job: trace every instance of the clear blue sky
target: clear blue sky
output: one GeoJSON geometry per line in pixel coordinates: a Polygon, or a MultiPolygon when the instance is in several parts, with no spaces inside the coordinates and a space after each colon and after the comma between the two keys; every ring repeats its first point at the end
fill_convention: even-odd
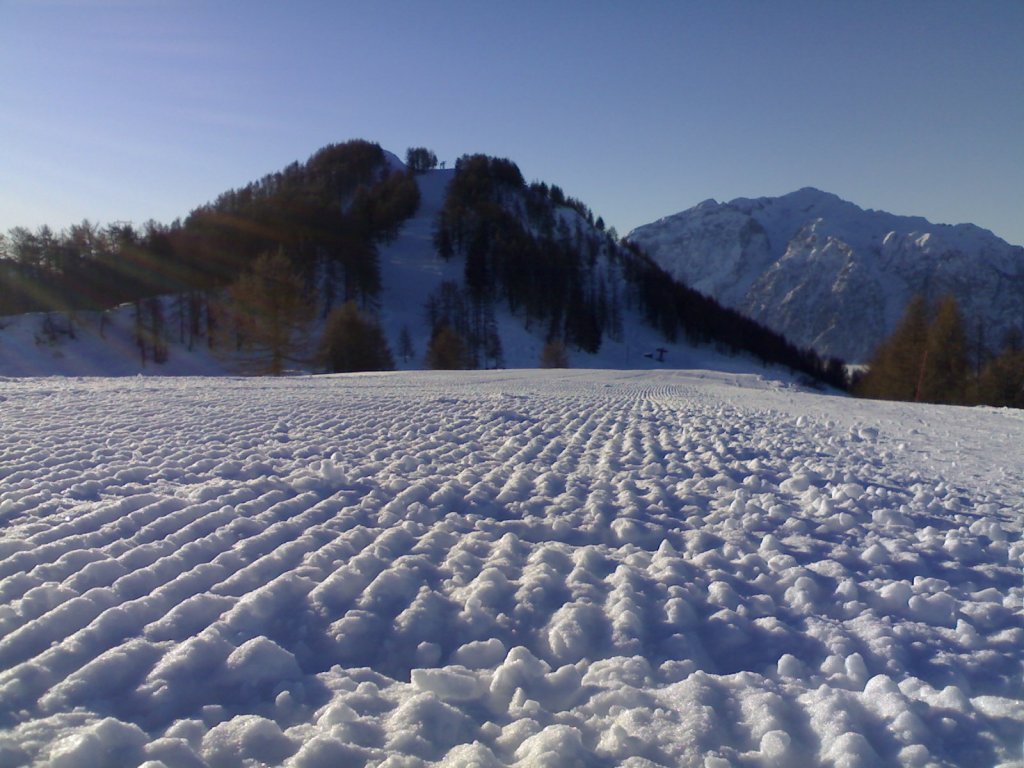
{"type": "Polygon", "coordinates": [[[365,137],[402,156],[409,145],[425,145],[450,162],[463,153],[482,152],[514,159],[527,179],[559,184],[621,232],[705,200],[782,194],[813,185],[859,204],[947,223],[974,222],[1017,244],[1024,244],[1024,0],[893,2],[794,2],[542,1],[335,2],[244,0],[0,0],[0,232],[16,225],[64,227],[82,220],[170,221],[219,194],[308,156],[327,143],[365,137]]]}

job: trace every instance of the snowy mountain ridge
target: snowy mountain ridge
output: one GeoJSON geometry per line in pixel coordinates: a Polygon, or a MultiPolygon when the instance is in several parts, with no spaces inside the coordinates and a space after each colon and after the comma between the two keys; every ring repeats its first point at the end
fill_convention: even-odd
{"type": "Polygon", "coordinates": [[[920,293],[933,300],[949,292],[956,296],[970,328],[982,324],[986,344],[997,347],[1004,333],[1024,315],[1024,250],[973,224],[934,224],[926,219],[861,208],[835,195],[808,187],[779,197],[739,198],[726,202],[707,200],[689,209],[635,229],[626,237],[643,248],[674,277],[761,322],[799,345],[852,362],[866,362],[879,342],[893,330],[911,296],[920,293]]]}

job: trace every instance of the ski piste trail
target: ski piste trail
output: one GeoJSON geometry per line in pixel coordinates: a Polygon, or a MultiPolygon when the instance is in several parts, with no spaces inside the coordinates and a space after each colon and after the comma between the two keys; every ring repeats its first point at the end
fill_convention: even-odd
{"type": "Polygon", "coordinates": [[[0,766],[409,766],[909,766],[1020,765],[1024,715],[1021,693],[1024,421],[1020,412],[861,401],[818,394],[752,375],[689,371],[509,371],[240,378],[0,379],[0,766]]]}

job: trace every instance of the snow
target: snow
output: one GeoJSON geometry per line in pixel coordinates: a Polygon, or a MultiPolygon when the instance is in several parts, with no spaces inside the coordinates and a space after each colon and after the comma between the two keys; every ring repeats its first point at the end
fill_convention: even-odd
{"type": "Polygon", "coordinates": [[[510,371],[257,378],[0,379],[0,525],[0,766],[229,766],[840,765],[1020,765],[1024,725],[1020,666],[1024,488],[1024,421],[1018,412],[859,401],[816,394],[754,375],[705,371],[510,371]]]}
{"type": "MultiPolygon", "coordinates": [[[[181,339],[177,297],[164,296],[163,314],[168,320],[165,341],[169,360],[163,364],[141,359],[136,340],[133,306],[127,305],[102,313],[78,311],[70,320],[64,312],[0,317],[0,376],[217,376],[251,372],[253,367],[246,355],[221,346],[211,351],[203,338],[189,348],[181,339]]],[[[436,221],[455,170],[432,170],[416,176],[422,199],[417,213],[405,223],[392,242],[378,244],[382,289],[378,301],[379,318],[398,368],[404,370],[422,370],[431,332],[425,310],[427,300],[445,280],[463,283],[464,263],[459,257],[446,261],[438,256],[432,242],[436,221]],[[403,360],[399,342],[403,329],[408,331],[414,354],[403,360]]],[[[617,342],[606,334],[596,354],[569,349],[570,366],[579,367],[639,369],[704,368],[742,372],[751,368],[750,358],[719,353],[712,348],[667,342],[659,332],[644,323],[637,311],[623,307],[623,334],[617,342]],[[664,363],[653,360],[653,353],[663,347],[667,352],[664,363]]],[[[495,318],[503,350],[503,365],[512,368],[537,367],[546,339],[546,328],[525,329],[523,319],[510,313],[500,301],[495,308],[495,318]]],[[[572,227],[585,224],[574,209],[565,207],[557,211],[572,227]]],[[[389,168],[400,171],[405,167],[395,155],[386,153],[389,168]]],[[[322,331],[322,319],[312,324],[310,336],[314,343],[322,331]]],[[[297,373],[315,372],[311,366],[294,363],[297,373]]],[[[773,373],[780,378],[792,378],[785,372],[773,373]]]]}
{"type": "MultiPolygon", "coordinates": [[[[83,311],[74,313],[70,321],[66,313],[29,313],[22,315],[0,317],[0,376],[96,376],[167,375],[189,376],[222,375],[232,372],[229,362],[210,351],[203,342],[191,349],[172,338],[167,339],[170,364],[163,365],[141,360],[135,338],[133,308],[127,305],[105,313],[83,311]],[[56,333],[47,333],[44,328],[51,323],[58,329],[56,333]],[[70,325],[74,330],[74,338],[65,333],[70,325]]],[[[164,302],[165,312],[169,312],[171,301],[168,297],[164,302]]]]}
{"type": "MultiPolygon", "coordinates": [[[[426,322],[425,308],[428,297],[445,281],[463,282],[464,262],[458,257],[446,262],[435,254],[433,238],[437,217],[444,204],[447,186],[456,173],[453,169],[431,171],[416,176],[422,200],[415,216],[405,223],[394,241],[383,246],[380,252],[382,291],[380,298],[380,319],[400,369],[413,370],[423,368],[423,356],[430,340],[431,329],[426,322]],[[404,328],[408,330],[415,354],[409,361],[398,356],[400,334],[404,328]]],[[[645,369],[672,368],[713,368],[717,370],[746,371],[751,366],[748,358],[737,359],[705,347],[695,347],[685,342],[671,343],[642,321],[638,312],[623,307],[623,335],[618,342],[605,333],[600,349],[593,355],[574,349],[568,350],[572,367],[645,369]],[[666,364],[660,364],[648,356],[659,348],[667,349],[666,364]]],[[[503,349],[504,365],[513,369],[538,366],[545,343],[545,333],[539,330],[527,331],[522,319],[509,312],[506,305],[498,301],[495,307],[496,322],[503,349]]],[[[576,211],[563,206],[557,213],[572,231],[578,224],[585,229],[589,227],[576,211]]]]}
{"type": "Polygon", "coordinates": [[[739,198],[723,204],[708,200],[690,209],[637,228],[627,237],[642,247],[673,276],[783,334],[789,341],[856,364],[868,361],[875,348],[895,328],[910,298],[917,293],[936,301],[949,291],[955,294],[967,319],[985,320],[988,343],[998,345],[1005,331],[1019,322],[1024,306],[1021,278],[1024,273],[1024,248],[1006,243],[988,231],[969,224],[934,224],[923,218],[863,209],[828,192],[806,188],[774,198],[739,198]]]}

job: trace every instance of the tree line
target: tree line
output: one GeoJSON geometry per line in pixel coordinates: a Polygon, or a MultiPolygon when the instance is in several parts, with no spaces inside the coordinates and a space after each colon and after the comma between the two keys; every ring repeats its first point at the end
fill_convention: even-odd
{"type": "Polygon", "coordinates": [[[485,320],[497,303],[522,317],[527,327],[539,330],[548,341],[557,338],[583,351],[596,354],[605,334],[621,335],[621,308],[616,294],[620,275],[597,257],[615,248],[604,234],[596,231],[578,214],[570,216],[564,213],[565,197],[551,197],[551,188],[536,184],[527,186],[517,166],[509,160],[478,155],[460,157],[436,226],[435,247],[442,258],[450,259],[459,254],[464,260],[464,285],[470,314],[485,320]]]}
{"type": "MultiPolygon", "coordinates": [[[[518,167],[511,160],[471,154],[460,158],[435,230],[435,247],[442,258],[464,258],[464,299],[469,315],[484,319],[497,303],[524,318],[526,325],[541,331],[550,348],[547,360],[564,360],[564,346],[595,354],[606,337],[622,342],[624,311],[635,310],[671,342],[683,337],[694,343],[712,344],[729,353],[748,352],[767,364],[782,365],[841,389],[847,386],[845,366],[840,360],[822,358],[812,351],[795,347],[780,335],[674,280],[634,244],[619,240],[582,202],[566,195],[559,187],[536,182],[527,186],[518,167]]],[[[428,313],[434,334],[451,329],[451,323],[435,323],[436,313],[428,313]]],[[[467,346],[478,346],[461,333],[467,346]]]]}
{"type": "Polygon", "coordinates": [[[376,144],[359,140],[324,147],[302,164],[297,163],[239,189],[231,190],[167,226],[150,220],[139,229],[126,222],[101,227],[86,221],[55,234],[47,225],[33,231],[17,226],[0,239],[0,314],[77,310],[101,310],[154,295],[193,292],[208,294],[225,289],[263,254],[283,252],[308,287],[318,284],[324,313],[329,311],[336,295],[370,305],[381,290],[376,244],[393,238],[402,222],[414,213],[419,203],[418,187],[410,174],[389,169],[383,150],[376,144]]]}
{"type": "Polygon", "coordinates": [[[1024,338],[1019,328],[1012,328],[1003,340],[999,351],[994,354],[987,350],[979,333],[971,339],[962,313],[954,296],[948,294],[932,307],[921,295],[911,299],[897,328],[876,350],[866,371],[855,384],[854,393],[869,398],[962,405],[985,405],[1024,408],[1024,338]]]}
{"type": "Polygon", "coordinates": [[[298,344],[294,329],[286,333],[276,326],[301,324],[302,317],[288,318],[286,303],[326,318],[338,303],[352,302],[372,314],[381,289],[377,246],[391,240],[419,205],[419,190],[412,173],[392,170],[380,145],[358,140],[323,147],[302,164],[296,163],[241,188],[230,190],[168,226],[150,221],[138,229],[128,222],[101,227],[86,221],[57,233],[45,225],[33,231],[17,226],[0,239],[0,316],[43,311],[57,334],[73,335],[75,312],[107,310],[128,303],[133,304],[138,347],[143,362],[166,360],[166,338],[174,335],[191,349],[197,343],[237,350],[254,346],[269,350],[269,370],[279,370],[286,362],[277,333],[298,344]],[[61,321],[49,319],[53,313],[63,313],[61,321]]]}

